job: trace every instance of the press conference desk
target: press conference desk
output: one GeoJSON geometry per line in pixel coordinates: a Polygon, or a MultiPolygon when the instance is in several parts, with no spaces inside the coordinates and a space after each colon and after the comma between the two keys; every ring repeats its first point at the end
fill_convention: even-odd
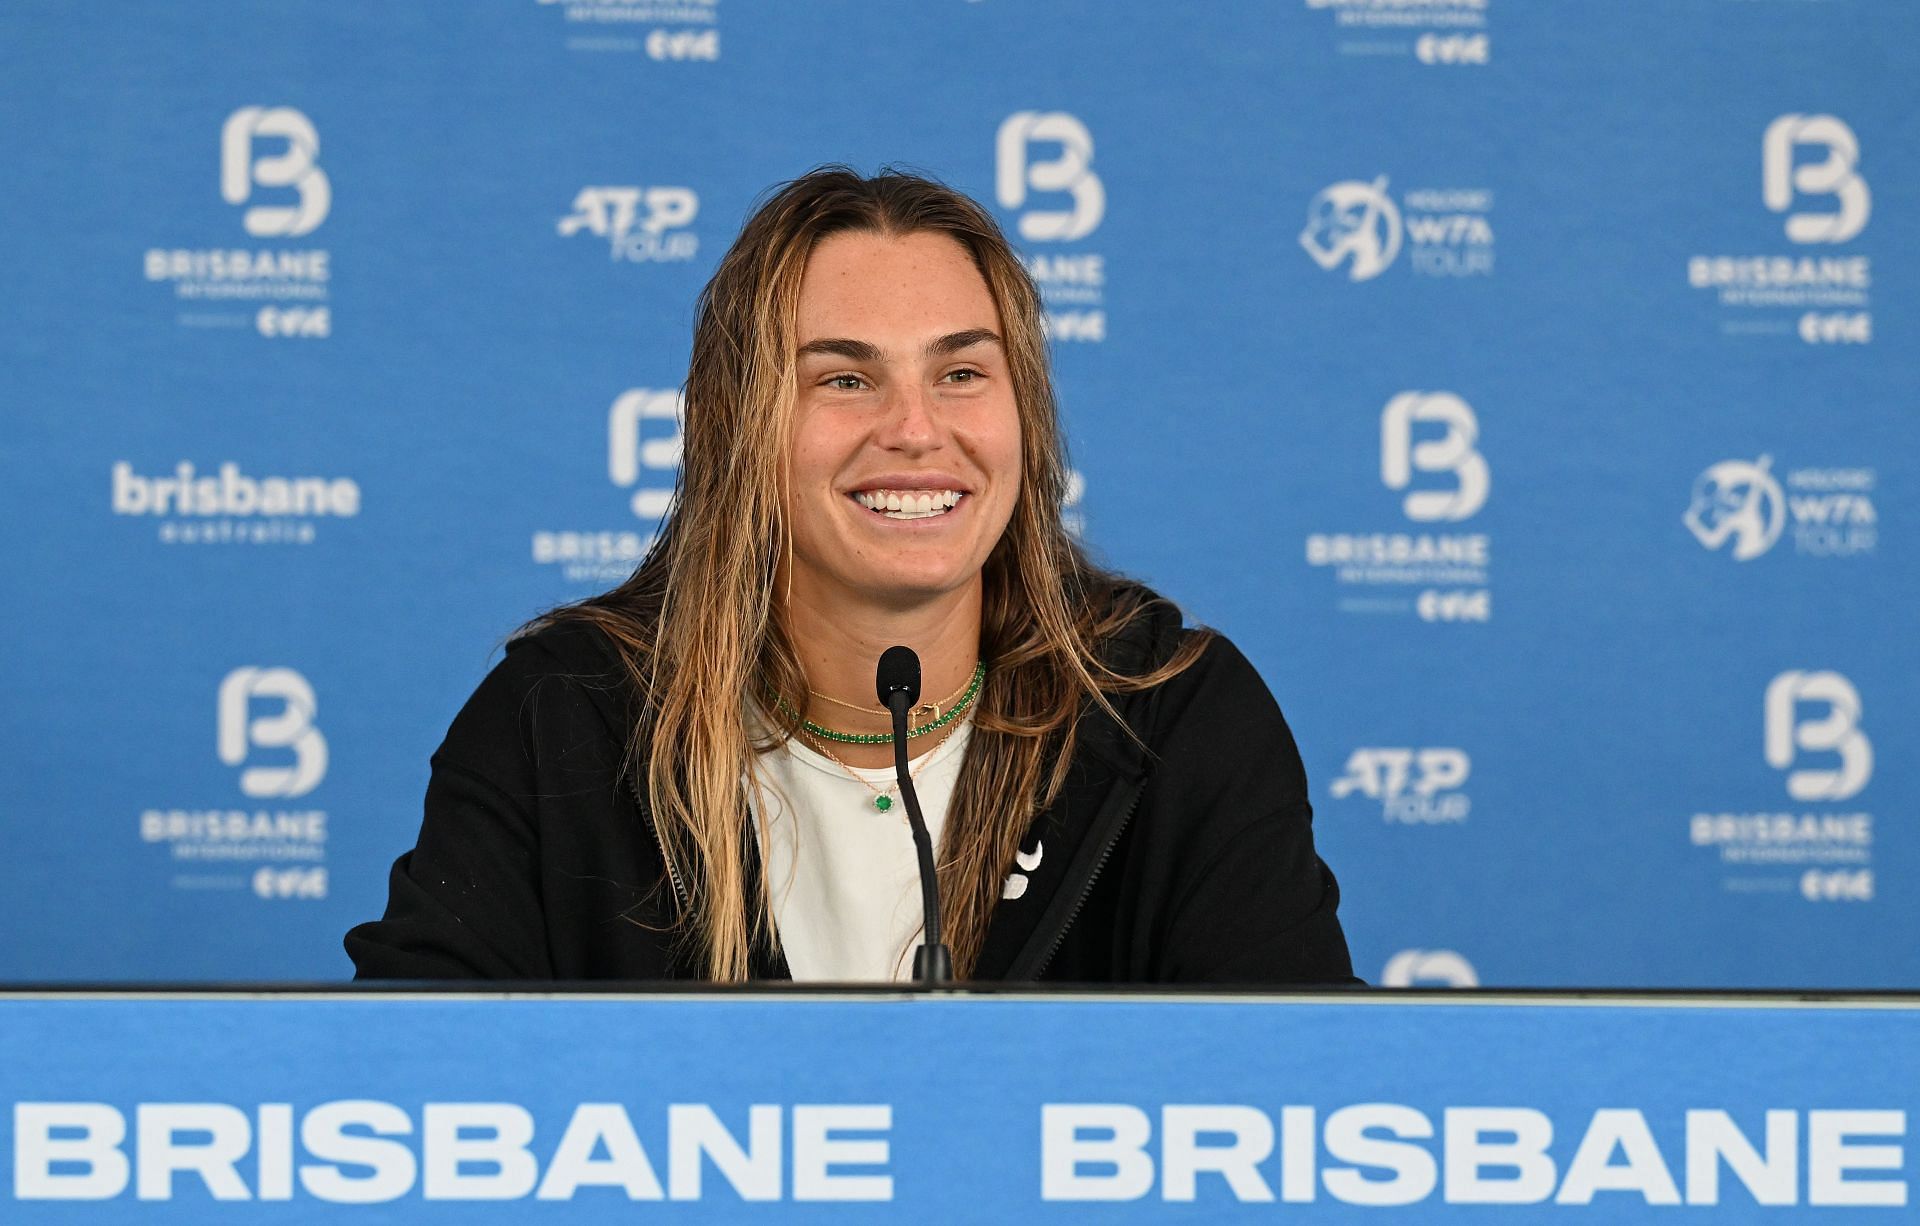
{"type": "Polygon", "coordinates": [[[1800,997],[1448,992],[1151,996],[866,992],[376,992],[321,990],[0,991],[1,1223],[796,1221],[1349,1221],[1404,1205],[1402,1221],[1914,1221],[1912,1120],[1920,1107],[1920,994],[1800,997]]]}

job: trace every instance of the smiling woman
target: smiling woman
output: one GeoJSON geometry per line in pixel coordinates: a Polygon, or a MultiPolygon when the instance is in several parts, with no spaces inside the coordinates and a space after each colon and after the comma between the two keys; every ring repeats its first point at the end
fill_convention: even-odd
{"type": "Polygon", "coordinates": [[[894,643],[914,648],[931,701],[912,712],[913,776],[937,845],[943,919],[961,978],[1099,982],[1350,983],[1334,879],[1314,851],[1305,778],[1289,729],[1260,677],[1222,635],[1185,627],[1176,608],[1142,586],[1094,566],[1060,520],[1066,470],[1035,286],[989,215],[966,196],[917,175],[824,168],[783,186],[755,211],[700,298],[686,395],[683,460],[674,505],[655,547],[625,584],[533,622],[461,712],[435,756],[419,844],[394,865],[386,916],[347,935],[361,977],[899,980],[921,927],[913,845],[893,801],[887,713],[872,701],[875,659],[894,643]]]}

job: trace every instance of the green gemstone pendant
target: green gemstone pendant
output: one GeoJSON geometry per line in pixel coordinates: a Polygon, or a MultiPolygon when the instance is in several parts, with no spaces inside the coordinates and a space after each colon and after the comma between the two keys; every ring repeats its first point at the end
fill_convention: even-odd
{"type": "Polygon", "coordinates": [[[882,794],[874,798],[874,807],[879,811],[883,813],[889,811],[893,803],[892,797],[882,794]]]}

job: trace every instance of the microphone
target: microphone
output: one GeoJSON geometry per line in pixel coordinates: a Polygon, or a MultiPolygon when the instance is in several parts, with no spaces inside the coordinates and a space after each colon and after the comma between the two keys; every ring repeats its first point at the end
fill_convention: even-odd
{"type": "Polygon", "coordinates": [[[953,981],[951,952],[942,941],[938,887],[932,843],[908,769],[907,729],[909,712],[920,698],[921,670],[917,655],[909,647],[897,645],[887,649],[879,660],[876,677],[877,698],[891,712],[895,770],[916,848],[923,901],[924,943],[914,952],[913,978],[928,986],[953,981]]]}

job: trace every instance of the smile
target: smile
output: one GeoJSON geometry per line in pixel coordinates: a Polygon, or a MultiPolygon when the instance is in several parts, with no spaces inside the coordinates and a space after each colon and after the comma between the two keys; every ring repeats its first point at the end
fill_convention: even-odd
{"type": "Polygon", "coordinates": [[[858,504],[889,519],[904,520],[933,518],[946,514],[958,505],[966,495],[958,490],[894,490],[876,489],[857,491],[850,495],[858,504]]]}

